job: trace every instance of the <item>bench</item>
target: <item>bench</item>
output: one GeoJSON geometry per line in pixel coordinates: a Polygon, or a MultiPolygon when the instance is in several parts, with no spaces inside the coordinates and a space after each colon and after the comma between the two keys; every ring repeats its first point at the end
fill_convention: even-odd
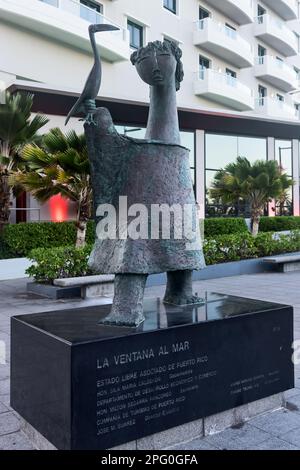
{"type": "Polygon", "coordinates": [[[279,256],[264,258],[262,262],[272,264],[280,267],[281,271],[285,273],[290,272],[300,271],[300,254],[295,254],[297,255],[283,256],[279,256]]]}
{"type": "Polygon", "coordinates": [[[60,287],[81,287],[81,296],[83,299],[114,295],[114,275],[95,275],[93,276],[89,276],[73,278],[59,279],[54,280],[53,285],[60,287]]]}

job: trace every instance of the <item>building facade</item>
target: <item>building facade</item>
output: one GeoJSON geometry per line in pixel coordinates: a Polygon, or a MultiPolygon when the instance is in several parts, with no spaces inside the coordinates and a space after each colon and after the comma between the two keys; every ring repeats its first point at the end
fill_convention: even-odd
{"type": "MultiPolygon", "coordinates": [[[[216,171],[240,155],[252,161],[259,159],[276,159],[287,173],[293,177],[295,184],[284,206],[270,203],[269,215],[299,213],[300,72],[300,25],[298,0],[144,0],[5,0],[0,0],[0,92],[26,90],[35,93],[34,110],[48,114],[50,121],[45,130],[58,126],[63,128],[66,115],[82,90],[93,61],[87,29],[88,23],[107,22],[119,26],[120,31],[97,34],[98,45],[103,61],[103,80],[97,104],[109,108],[121,132],[130,132],[132,136],[142,137],[146,126],[149,100],[149,89],[139,78],[129,60],[132,51],[150,41],[167,39],[174,41],[182,48],[185,78],[178,96],[179,115],[183,144],[191,149],[191,169],[201,216],[247,215],[247,208],[226,208],[211,200],[208,191],[216,171]]],[[[12,221],[22,218],[30,221],[55,219],[55,201],[42,207],[28,195],[22,200],[13,203],[12,221]]],[[[72,117],[67,128],[82,132],[82,123],[72,117]]],[[[67,216],[72,218],[72,205],[67,216]]]]}

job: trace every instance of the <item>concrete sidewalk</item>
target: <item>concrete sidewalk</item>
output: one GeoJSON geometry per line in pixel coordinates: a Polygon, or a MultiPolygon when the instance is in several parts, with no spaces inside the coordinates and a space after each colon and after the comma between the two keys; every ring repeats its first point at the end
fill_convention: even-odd
{"type": "MultiPolygon", "coordinates": [[[[262,450],[300,450],[300,365],[296,365],[296,388],[286,394],[287,404],[285,409],[266,414],[252,419],[239,428],[231,428],[216,435],[193,441],[176,447],[179,450],[253,449],[262,450]]],[[[20,430],[19,420],[9,405],[10,316],[48,311],[99,304],[99,300],[92,300],[56,301],[26,294],[26,279],[18,280],[0,282],[0,348],[1,341],[5,343],[6,351],[6,364],[0,364],[0,450],[19,450],[32,449],[32,445],[27,438],[20,430]]],[[[195,284],[195,290],[201,296],[206,290],[264,300],[293,305],[295,310],[295,339],[300,340],[300,273],[283,274],[279,273],[260,274],[197,282],[195,284]]],[[[146,289],[146,297],[156,297],[162,295],[164,291],[164,287],[154,287],[146,289]]]]}

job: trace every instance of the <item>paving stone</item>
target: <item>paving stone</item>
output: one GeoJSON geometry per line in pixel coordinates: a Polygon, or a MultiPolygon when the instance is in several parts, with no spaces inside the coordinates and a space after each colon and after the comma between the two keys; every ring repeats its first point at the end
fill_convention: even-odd
{"type": "Polygon", "coordinates": [[[10,369],[8,364],[2,365],[1,363],[0,365],[0,381],[4,380],[5,379],[9,378],[10,374],[10,369]]]}
{"type": "Polygon", "coordinates": [[[3,413],[7,412],[9,411],[7,407],[0,401],[0,414],[3,413]]]}
{"type": "MultiPolygon", "coordinates": [[[[298,410],[294,409],[294,411],[296,411],[300,412],[300,393],[292,396],[287,399],[287,404],[286,406],[289,410],[291,405],[298,408],[298,410]]],[[[298,388],[299,392],[300,392],[300,391],[298,388]]]]}
{"type": "Polygon", "coordinates": [[[163,449],[169,447],[178,443],[178,442],[192,440],[203,436],[203,420],[199,419],[165,431],[157,433],[153,435],[137,440],[137,450],[152,450],[163,449]]]}
{"type": "Polygon", "coordinates": [[[278,450],[285,451],[290,451],[294,450],[295,451],[299,449],[298,447],[291,444],[281,439],[274,437],[273,437],[260,444],[254,448],[253,449],[249,448],[249,450],[266,450],[264,451],[271,450],[275,451],[278,450]]]}
{"type": "Polygon", "coordinates": [[[210,445],[219,449],[230,450],[244,450],[251,446],[255,446],[261,443],[269,438],[269,434],[264,431],[254,427],[249,424],[246,424],[241,427],[232,429],[231,428],[218,434],[213,435],[205,438],[206,442],[210,445]]]}
{"type": "Polygon", "coordinates": [[[289,410],[279,410],[281,411],[274,412],[255,418],[250,421],[251,425],[268,433],[274,436],[279,437],[294,429],[297,429],[300,425],[300,413],[288,411],[289,410]]]}
{"type": "Polygon", "coordinates": [[[0,380],[0,400],[2,395],[6,395],[10,393],[10,380],[8,379],[3,379],[5,380],[0,380]]]}
{"type": "Polygon", "coordinates": [[[34,450],[34,448],[28,439],[20,432],[14,432],[14,433],[3,435],[5,436],[0,436],[0,450],[34,450]]]}
{"type": "Polygon", "coordinates": [[[300,450],[300,427],[298,428],[293,430],[281,436],[281,439],[295,446],[300,450]]]}
{"type": "Polygon", "coordinates": [[[18,431],[19,431],[20,427],[20,423],[18,419],[13,412],[9,412],[5,413],[1,413],[0,416],[0,436],[18,431]]]}
{"type": "Polygon", "coordinates": [[[10,394],[5,394],[7,395],[1,395],[1,398],[0,399],[3,404],[9,409],[11,410],[10,403],[10,394]]]}
{"type": "Polygon", "coordinates": [[[220,450],[209,443],[206,438],[198,439],[182,444],[172,447],[171,447],[166,450],[194,450],[211,451],[220,450]]]}

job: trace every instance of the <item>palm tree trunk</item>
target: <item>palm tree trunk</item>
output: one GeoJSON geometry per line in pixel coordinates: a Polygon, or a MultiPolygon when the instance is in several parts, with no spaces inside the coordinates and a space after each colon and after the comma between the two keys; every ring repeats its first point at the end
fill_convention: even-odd
{"type": "Polygon", "coordinates": [[[87,202],[85,198],[84,197],[79,200],[78,207],[77,217],[76,228],[77,226],[76,246],[77,248],[84,247],[86,244],[86,237],[87,223],[89,219],[89,207],[87,202]]]}
{"type": "Polygon", "coordinates": [[[2,231],[4,226],[8,223],[9,218],[10,214],[10,195],[11,197],[10,187],[8,183],[8,174],[6,170],[2,170],[1,172],[0,170],[0,231],[2,231]]]}
{"type": "Polygon", "coordinates": [[[84,247],[86,243],[86,237],[87,221],[82,220],[78,220],[76,224],[77,230],[76,243],[76,247],[79,248],[84,247]]]}
{"type": "Polygon", "coordinates": [[[259,230],[259,225],[260,221],[261,213],[260,209],[255,208],[254,210],[252,207],[251,216],[251,220],[252,234],[255,238],[258,234],[259,230]]]}

